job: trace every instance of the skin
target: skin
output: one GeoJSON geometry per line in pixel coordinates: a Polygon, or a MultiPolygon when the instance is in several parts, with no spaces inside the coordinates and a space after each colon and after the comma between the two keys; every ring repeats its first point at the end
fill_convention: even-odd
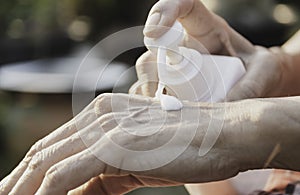
{"type": "MultiPolygon", "coordinates": [[[[268,167],[277,168],[287,168],[293,170],[299,170],[300,159],[297,152],[300,148],[298,143],[300,122],[295,116],[300,114],[297,106],[300,102],[299,98],[263,99],[244,100],[239,102],[210,104],[185,102],[184,107],[181,111],[166,112],[161,110],[158,102],[154,99],[135,95],[115,94],[105,94],[98,97],[82,112],[66,125],[53,132],[33,146],[19,166],[5,179],[1,183],[1,194],[65,194],[72,190],[71,194],[121,194],[139,187],[148,186],[158,186],[181,185],[185,183],[196,183],[221,180],[231,177],[242,171],[263,167],[276,145],[280,144],[280,150],[268,164],[268,167]],[[166,143],[176,132],[184,140],[195,132],[192,141],[183,153],[179,153],[177,158],[161,167],[145,171],[129,171],[122,169],[122,162],[132,159],[142,159],[137,156],[128,157],[127,153],[114,155],[114,162],[121,165],[118,169],[96,157],[104,153],[109,153],[112,147],[109,141],[111,139],[120,146],[133,150],[147,150],[158,147],[166,143]],[[214,146],[204,157],[197,154],[210,120],[220,120],[224,120],[222,132],[214,146]],[[159,129],[161,120],[166,117],[163,129],[147,136],[138,136],[127,133],[143,133],[159,129]],[[139,126],[129,120],[138,121],[149,121],[149,111],[151,114],[151,122],[146,129],[142,122],[139,126]],[[76,130],[76,123],[86,124],[85,128],[76,130]],[[200,112],[199,124],[192,118],[200,112]],[[185,121],[187,125],[180,126],[182,116],[186,116],[185,121]],[[225,115],[222,111],[226,109],[225,115]]],[[[137,163],[144,166],[156,156],[165,155],[172,152],[177,152],[180,145],[175,144],[164,148],[164,154],[153,152],[151,156],[144,158],[137,163]]],[[[156,163],[161,163],[161,158],[154,158],[156,163]]]]}
{"type": "MultiPolygon", "coordinates": [[[[299,44],[300,38],[300,31],[281,47],[266,48],[259,46],[254,46],[248,41],[232,29],[223,19],[206,9],[200,1],[196,0],[187,0],[175,1],[161,0],[154,5],[149,14],[144,32],[145,36],[155,38],[159,37],[170,27],[176,19],[180,21],[185,28],[187,33],[183,45],[198,50],[201,54],[207,52],[214,54],[229,55],[241,58],[244,62],[247,73],[229,92],[227,96],[227,101],[234,101],[248,98],[267,97],[276,97],[294,95],[299,95],[300,91],[300,81],[297,75],[300,71],[300,66],[298,65],[300,61],[300,48],[299,44]]],[[[157,88],[157,84],[158,80],[157,75],[156,54],[150,51],[148,51],[138,59],[136,66],[139,81],[131,88],[131,92],[148,96],[153,97],[157,88]]],[[[229,181],[224,181],[206,185],[185,185],[191,194],[236,194],[229,181]],[[217,193],[215,189],[221,189],[217,193]]],[[[285,179],[285,182],[277,186],[277,189],[283,189],[286,184],[286,176],[281,172],[273,171],[264,189],[268,191],[285,179]],[[281,178],[279,173],[283,174],[281,178]]],[[[297,176],[288,182],[292,182],[300,179],[298,173],[292,173],[297,176]]]]}
{"type": "MultiPolygon", "coordinates": [[[[0,194],[117,194],[122,194],[137,188],[147,186],[165,186],[223,180],[231,177],[242,171],[266,167],[286,169],[300,171],[299,145],[300,113],[298,106],[300,102],[299,97],[256,99],[214,104],[185,102],[182,110],[169,112],[161,111],[158,100],[143,96],[119,94],[105,94],[98,97],[72,120],[39,141],[34,145],[13,172],[0,182],[0,194]],[[163,148],[165,153],[155,153],[142,159],[138,156],[128,156],[126,152],[115,154],[112,147],[110,140],[122,147],[133,150],[147,150],[160,147],[169,141],[177,133],[184,140],[193,135],[192,141],[182,153],[177,151],[181,148],[180,143],[163,148]],[[212,149],[204,156],[199,156],[198,152],[210,120],[223,121],[222,131],[212,149]],[[122,165],[132,159],[139,159],[137,165],[146,166],[149,162],[162,163],[163,158],[153,158],[157,156],[164,157],[173,152],[178,153],[178,157],[165,165],[150,170],[138,171],[127,171],[122,165]],[[114,163],[119,164],[117,168],[96,157],[106,154],[115,158],[114,163]],[[187,125],[182,125],[180,120],[183,116],[187,125]],[[164,121],[163,129],[157,130],[164,121]],[[201,117],[195,118],[199,113],[201,117]],[[148,132],[154,132],[145,136],[148,132]]],[[[193,36],[203,43],[212,53],[219,53],[238,56],[244,60],[247,73],[228,96],[229,100],[242,99],[248,97],[281,96],[287,94],[298,94],[300,90],[295,86],[291,87],[290,82],[300,82],[296,76],[296,57],[283,53],[281,49],[275,54],[269,49],[254,46],[235,32],[219,17],[206,10],[200,1],[187,0],[173,1],[164,0],[158,2],[151,11],[149,17],[154,13],[161,12],[157,20],[160,25],[171,26],[176,18],[180,20],[189,33],[184,44],[193,46],[197,49],[197,44],[189,42],[189,36],[193,36]],[[289,64],[284,63],[287,56],[289,64]],[[198,29],[207,29],[204,33],[198,29]]],[[[153,54],[147,52],[138,60],[137,65],[139,83],[132,88],[131,92],[151,95],[153,88],[156,74],[153,70],[153,54]]],[[[146,29],[144,33],[148,36],[159,36],[162,31],[157,28],[146,29]]],[[[149,27],[155,22],[155,18],[146,20],[149,27]]],[[[212,126],[211,131],[217,131],[219,127],[212,126]]]]}
{"type": "Polygon", "coordinates": [[[266,191],[278,191],[286,188],[286,186],[290,183],[297,181],[299,181],[300,177],[300,173],[298,172],[289,171],[285,170],[275,169],[272,173],[268,179],[267,183],[264,189],[266,191]]]}
{"type": "MultiPolygon", "coordinates": [[[[231,101],[249,98],[271,97],[275,97],[300,94],[300,82],[296,74],[300,67],[294,66],[299,60],[299,46],[294,46],[298,41],[295,38],[286,44],[291,46],[287,46],[270,48],[266,48],[259,46],[255,46],[235,31],[220,17],[206,9],[200,0],[159,0],[152,8],[149,14],[144,31],[145,36],[156,38],[162,35],[173,24],[176,19],[180,21],[184,27],[187,33],[183,45],[197,50],[200,52],[208,52],[212,54],[230,55],[241,58],[245,65],[247,73],[228,94],[227,100],[231,101]]],[[[136,65],[139,80],[137,84],[133,86],[131,92],[151,96],[156,89],[157,83],[156,57],[155,53],[148,51],[139,58],[136,65]]],[[[297,36],[299,40],[299,32],[297,36]]]]}

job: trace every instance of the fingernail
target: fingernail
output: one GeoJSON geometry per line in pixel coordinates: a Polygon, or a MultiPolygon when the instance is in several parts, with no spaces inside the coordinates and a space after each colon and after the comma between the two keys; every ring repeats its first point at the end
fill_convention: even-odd
{"type": "Polygon", "coordinates": [[[155,29],[155,26],[159,24],[161,18],[161,14],[158,12],[156,12],[154,13],[148,17],[147,21],[146,22],[144,30],[144,34],[146,35],[155,29]]]}
{"type": "Polygon", "coordinates": [[[148,25],[158,25],[161,17],[161,14],[158,12],[154,12],[156,13],[151,14],[148,18],[145,25],[147,26],[148,25]]]}

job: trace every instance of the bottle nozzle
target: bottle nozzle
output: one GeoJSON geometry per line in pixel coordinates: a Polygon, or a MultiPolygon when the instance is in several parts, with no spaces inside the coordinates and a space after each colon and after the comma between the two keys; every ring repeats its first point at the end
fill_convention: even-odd
{"type": "Polygon", "coordinates": [[[180,54],[178,46],[183,39],[184,35],[184,29],[181,24],[177,21],[175,21],[175,22],[171,28],[164,34],[160,37],[156,39],[151,38],[147,37],[144,37],[144,42],[147,48],[151,50],[155,49],[155,50],[161,47],[162,47],[167,50],[167,54],[168,60],[171,64],[176,64],[180,62],[183,58],[184,57],[180,54]]]}

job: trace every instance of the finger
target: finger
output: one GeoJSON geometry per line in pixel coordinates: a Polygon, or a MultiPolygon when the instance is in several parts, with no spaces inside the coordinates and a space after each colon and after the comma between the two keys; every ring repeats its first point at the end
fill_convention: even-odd
{"type": "Polygon", "coordinates": [[[154,97],[157,89],[158,83],[158,81],[137,81],[131,86],[129,90],[129,94],[144,95],[142,96],[154,97]]]}
{"type": "MultiPolygon", "coordinates": [[[[63,140],[39,152],[34,156],[26,170],[15,186],[11,192],[13,194],[33,194],[38,189],[47,170],[56,163],[85,149],[89,146],[95,143],[101,136],[104,132],[100,123],[98,122],[103,121],[100,117],[100,120],[98,121],[95,121],[83,130],[74,134],[70,137],[63,140]]],[[[110,128],[114,128],[117,124],[113,124],[114,121],[110,121],[110,128]]]]}
{"type": "MultiPolygon", "coordinates": [[[[65,194],[69,191],[76,188],[86,182],[90,179],[97,176],[101,174],[120,175],[127,173],[120,168],[115,168],[103,162],[101,159],[105,159],[105,162],[111,163],[116,167],[122,167],[125,162],[126,157],[128,157],[127,150],[119,150],[120,148],[114,143],[129,144],[128,138],[124,137],[123,131],[123,127],[117,127],[110,131],[105,135],[92,146],[87,149],[60,162],[51,167],[47,172],[41,185],[37,193],[38,195],[43,194],[65,194]]],[[[119,118],[123,119],[128,115],[122,111],[119,118]]],[[[141,100],[146,98],[139,97],[141,98],[141,100]]]]}
{"type": "Polygon", "coordinates": [[[5,179],[5,180],[1,181],[0,186],[1,190],[1,194],[8,194],[12,189],[22,175],[26,169],[33,156],[38,152],[54,143],[71,135],[75,132],[76,132],[76,128],[73,126],[73,122],[70,121],[70,122],[57,129],[56,131],[44,138],[44,139],[40,140],[34,144],[24,158],[18,165],[5,179]]]}
{"type": "Polygon", "coordinates": [[[25,172],[22,176],[13,190],[16,194],[20,192],[28,192],[25,194],[31,194],[37,190],[41,183],[46,171],[53,165],[58,162],[70,156],[79,152],[93,144],[98,140],[105,131],[114,128],[117,124],[112,114],[104,114],[107,112],[111,112],[111,108],[107,102],[111,102],[111,95],[105,94],[95,100],[94,106],[84,112],[90,117],[84,117],[85,121],[76,121],[81,124],[85,124],[85,122],[88,122],[87,126],[77,132],[70,137],[63,140],[39,152],[34,156],[25,172]],[[98,115],[101,117],[97,120],[98,115]]]}
{"type": "Polygon", "coordinates": [[[143,186],[146,187],[146,183],[134,175],[114,176],[105,176],[102,174],[98,176],[93,178],[83,185],[69,193],[69,195],[80,195],[99,194],[123,194],[135,189],[143,186]]]}
{"type": "Polygon", "coordinates": [[[42,183],[36,194],[39,195],[65,194],[69,191],[81,185],[86,182],[91,178],[95,177],[105,171],[107,166],[101,161],[88,149],[87,149],[60,162],[53,166],[48,170],[42,183]]]}
{"type": "Polygon", "coordinates": [[[83,129],[96,120],[96,119],[105,114],[111,112],[111,108],[110,104],[112,95],[110,94],[102,94],[97,97],[87,106],[76,116],[71,120],[41,140],[40,140],[38,145],[33,153],[37,153],[36,152],[48,147],[55,143],[68,137],[82,129],[83,129]]]}
{"type": "Polygon", "coordinates": [[[46,148],[57,142],[70,136],[76,132],[77,132],[77,126],[76,128],[77,121],[83,121],[87,123],[89,123],[93,120],[95,120],[90,115],[90,111],[86,111],[91,109],[86,109],[75,117],[75,118],[71,120],[54,131],[53,132],[42,139],[36,142],[30,149],[27,153],[24,158],[14,170],[6,177],[5,182],[3,179],[0,184],[2,194],[8,194],[12,189],[22,175],[26,169],[33,156],[37,153],[45,148],[46,148]]]}
{"type": "MultiPolygon", "coordinates": [[[[47,172],[45,176],[41,185],[36,194],[38,195],[63,194],[67,194],[67,192],[78,187],[86,182],[92,178],[97,176],[103,173],[115,174],[119,174],[121,172],[116,168],[109,166],[101,160],[103,155],[105,156],[110,155],[114,151],[113,146],[111,143],[111,137],[116,135],[121,136],[118,128],[116,126],[117,131],[111,130],[93,145],[87,149],[68,158],[61,161],[50,168],[47,172]]],[[[114,157],[117,163],[121,163],[124,154],[115,154],[114,152],[112,157],[114,157]]],[[[121,114],[121,118],[122,117],[126,116],[121,114]]]]}
{"type": "Polygon", "coordinates": [[[1,181],[0,186],[0,194],[8,194],[16,183],[25,170],[27,166],[28,162],[28,159],[23,159],[19,164],[12,172],[1,181]]]}
{"type": "Polygon", "coordinates": [[[228,43],[228,41],[222,41],[227,38],[225,31],[225,27],[228,27],[222,23],[226,23],[222,19],[211,12],[202,4],[200,0],[161,0],[154,5],[150,12],[144,28],[144,35],[151,38],[158,38],[163,34],[174,24],[175,20],[179,20],[184,27],[187,33],[184,38],[183,45],[193,49],[197,50],[202,53],[206,53],[219,51],[222,46],[222,42],[228,43]]]}
{"type": "Polygon", "coordinates": [[[194,4],[194,0],[160,0],[153,6],[149,13],[148,18],[145,25],[144,34],[145,36],[153,38],[156,38],[160,36],[165,33],[167,29],[164,27],[171,27],[174,22],[177,18],[186,16],[192,9],[194,4]]]}
{"type": "Polygon", "coordinates": [[[79,128],[91,123],[96,118],[105,113],[111,111],[111,107],[102,107],[101,110],[98,109],[95,111],[95,104],[104,104],[111,105],[106,103],[111,101],[109,95],[103,95],[96,98],[80,113],[76,117],[53,132],[44,138],[35,143],[30,149],[24,158],[19,164],[5,179],[1,181],[0,185],[0,189],[3,194],[8,194],[13,188],[26,169],[27,169],[28,165],[35,154],[57,142],[66,138],[77,132],[79,128]]]}
{"type": "Polygon", "coordinates": [[[141,95],[147,96],[154,97],[158,82],[157,63],[155,54],[149,51],[147,51],[141,56],[139,58],[136,63],[136,70],[139,82],[136,86],[133,86],[132,91],[133,91],[135,87],[136,90],[140,89],[141,95]]]}
{"type": "Polygon", "coordinates": [[[279,190],[284,190],[289,183],[292,183],[300,180],[300,173],[298,172],[297,172],[286,170],[274,169],[272,172],[268,179],[268,180],[264,188],[264,190],[270,192],[268,191],[279,190]]]}
{"type": "Polygon", "coordinates": [[[153,99],[153,98],[142,96],[131,94],[133,95],[123,94],[116,94],[112,97],[111,108],[112,106],[112,111],[115,115],[115,119],[118,120],[122,120],[119,115],[124,114],[127,116],[125,117],[131,116],[131,114],[135,114],[136,112],[140,113],[140,111],[144,110],[149,109],[155,106],[159,107],[159,103],[158,101],[153,99]]]}
{"type": "Polygon", "coordinates": [[[181,184],[176,182],[164,180],[158,178],[154,178],[142,176],[138,176],[133,174],[124,175],[120,176],[109,176],[101,174],[101,175],[93,178],[83,185],[68,193],[68,195],[79,195],[102,194],[123,194],[131,191],[138,188],[143,187],[151,187],[172,186],[183,185],[181,184]]]}
{"type": "MultiPolygon", "coordinates": [[[[92,147],[74,155],[58,163],[50,168],[46,175],[40,188],[37,193],[46,194],[61,193],[66,192],[80,185],[85,182],[89,179],[98,175],[103,172],[102,168],[108,167],[95,156],[101,148],[103,152],[103,145],[105,145],[105,140],[107,141],[107,139],[100,139],[92,147]],[[90,164],[94,165],[87,171],[86,167],[90,164]],[[82,173],[79,177],[78,173],[82,173]],[[77,176],[72,175],[76,173],[77,176]]],[[[127,103],[132,98],[125,94],[115,94],[110,96],[112,102],[106,102],[114,105],[117,110],[115,115],[121,115],[116,117],[116,125],[120,119],[124,118],[127,114],[123,112],[128,107],[127,103]]],[[[133,99],[133,108],[136,106],[140,108],[145,106],[146,103],[150,104],[152,103],[150,98],[146,98],[139,96],[135,96],[133,99]]],[[[95,106],[97,111],[99,106],[103,106],[96,103],[95,106]]],[[[115,127],[107,127],[107,129],[111,130],[115,127]]],[[[108,106],[113,109],[114,107],[108,106]]],[[[101,117],[107,116],[106,114],[101,117]]]]}
{"type": "Polygon", "coordinates": [[[136,81],[130,88],[128,93],[131,94],[142,95],[141,85],[139,81],[136,81]]]}

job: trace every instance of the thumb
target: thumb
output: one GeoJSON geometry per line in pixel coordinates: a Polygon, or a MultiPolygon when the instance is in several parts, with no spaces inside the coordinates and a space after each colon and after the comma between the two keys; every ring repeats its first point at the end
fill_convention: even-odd
{"type": "Polygon", "coordinates": [[[160,179],[149,177],[143,176],[139,176],[132,174],[128,174],[120,176],[115,176],[111,175],[109,176],[101,175],[93,178],[83,185],[75,189],[68,193],[68,195],[80,195],[101,194],[106,195],[110,194],[113,195],[124,194],[138,188],[145,187],[150,187],[171,186],[182,185],[181,183],[160,179]]]}
{"type": "Polygon", "coordinates": [[[192,9],[194,0],[160,0],[151,9],[146,22],[144,30],[144,35],[148,37],[155,38],[159,37],[165,33],[168,29],[165,27],[171,27],[177,18],[186,14],[192,9]]]}
{"type": "Polygon", "coordinates": [[[138,180],[138,178],[132,175],[133,176],[124,175],[126,176],[108,176],[100,175],[91,179],[83,185],[73,190],[68,193],[70,195],[81,195],[100,194],[107,195],[112,194],[117,195],[126,193],[139,187],[141,187],[142,183],[138,180]]]}

